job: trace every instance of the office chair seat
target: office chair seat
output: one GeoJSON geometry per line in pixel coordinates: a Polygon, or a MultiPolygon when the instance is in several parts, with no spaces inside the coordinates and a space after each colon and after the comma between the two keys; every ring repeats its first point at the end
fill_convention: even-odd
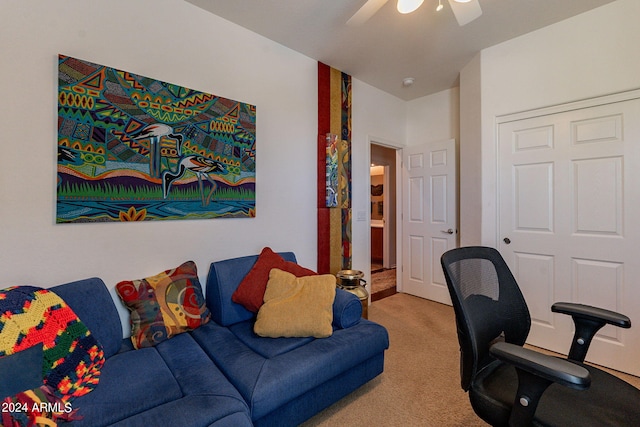
{"type": "MultiPolygon", "coordinates": [[[[580,427],[599,426],[640,426],[640,391],[629,384],[608,373],[585,364],[579,364],[587,369],[591,376],[591,387],[586,390],[574,390],[558,384],[552,384],[543,394],[531,425],[548,427],[553,426],[580,427]]],[[[518,383],[515,367],[499,361],[495,361],[478,374],[469,391],[469,398],[475,412],[488,423],[495,426],[507,426],[518,383]]]]}

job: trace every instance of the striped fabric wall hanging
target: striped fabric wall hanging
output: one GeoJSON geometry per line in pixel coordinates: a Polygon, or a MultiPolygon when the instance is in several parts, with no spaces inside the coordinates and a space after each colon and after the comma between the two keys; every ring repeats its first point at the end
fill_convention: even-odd
{"type": "Polygon", "coordinates": [[[318,273],[334,273],[344,269],[350,269],[352,257],[351,250],[351,76],[320,62],[318,66],[318,138],[317,142],[318,156],[318,197],[317,201],[318,211],[318,273]]]}

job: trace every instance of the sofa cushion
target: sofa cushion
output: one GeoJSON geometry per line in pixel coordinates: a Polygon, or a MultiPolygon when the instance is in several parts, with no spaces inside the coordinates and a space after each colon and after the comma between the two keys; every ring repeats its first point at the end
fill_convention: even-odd
{"type": "MultiPolygon", "coordinates": [[[[243,401],[239,400],[233,400],[226,396],[220,395],[196,395],[194,396],[187,396],[150,409],[144,412],[110,425],[112,427],[190,426],[231,427],[253,427],[249,413],[243,401]]],[[[69,427],[77,427],[73,422],[69,427]]]]}
{"type": "Polygon", "coordinates": [[[226,395],[242,401],[240,394],[233,387],[191,335],[187,333],[177,336],[170,340],[167,340],[154,347],[172,373],[184,396],[193,395],[226,395]]]}
{"type": "Polygon", "coordinates": [[[316,338],[310,337],[294,337],[262,338],[257,336],[253,329],[254,321],[245,321],[229,326],[229,330],[235,335],[235,338],[239,340],[253,351],[266,358],[271,358],[289,352],[310,342],[316,338]]]}
{"type": "Polygon", "coordinates": [[[388,335],[384,327],[364,319],[356,325],[346,329],[336,330],[330,338],[324,339],[294,338],[284,338],[272,339],[246,334],[241,341],[234,333],[239,325],[235,325],[231,328],[225,328],[212,322],[191,333],[199,344],[241,394],[249,405],[254,422],[290,401],[304,394],[327,381],[342,374],[345,370],[352,369],[375,355],[381,353],[389,346],[388,335]],[[265,350],[261,345],[266,340],[286,340],[291,342],[298,341],[298,345],[293,345],[288,352],[274,352],[274,356],[266,357],[258,353],[257,349],[265,350]]]}
{"type": "MultiPolygon", "coordinates": [[[[248,310],[241,305],[232,301],[232,296],[242,281],[256,263],[258,255],[247,256],[218,261],[211,263],[206,286],[206,300],[214,321],[220,325],[227,326],[255,318],[255,313],[248,310]]],[[[285,261],[296,262],[295,255],[291,252],[286,252],[282,253],[278,253],[285,261]]]]}
{"type": "MultiPolygon", "coordinates": [[[[235,413],[243,413],[241,425],[247,425],[246,420],[250,420],[249,409],[242,397],[190,334],[182,334],[170,340],[164,341],[155,347],[167,365],[180,387],[184,396],[176,407],[177,415],[190,413],[188,425],[209,425],[196,421],[196,419],[209,420],[208,424],[217,423],[222,418],[235,413]]],[[[172,422],[168,416],[163,422],[155,423],[152,413],[145,416],[150,425],[184,425],[186,422],[172,422]]],[[[163,405],[165,410],[170,408],[173,403],[163,405]]]]}
{"type": "MultiPolygon", "coordinates": [[[[314,339],[313,337],[299,338],[285,338],[255,339],[258,338],[253,329],[254,322],[251,319],[246,321],[235,323],[227,327],[238,339],[252,348],[252,350],[265,357],[269,358],[290,351],[307,343],[314,339]]],[[[357,325],[361,320],[362,306],[357,296],[341,289],[337,288],[333,308],[333,330],[348,328],[357,325]]]]}
{"type": "Polygon", "coordinates": [[[142,427],[166,425],[233,426],[251,426],[248,406],[239,393],[188,332],[164,341],[153,347],[134,350],[129,340],[123,341],[123,351],[107,361],[103,371],[100,386],[95,390],[96,398],[91,400],[91,395],[78,399],[73,405],[79,409],[78,415],[85,416],[82,420],[74,421],[69,427],[134,426],[142,427]]]}
{"type": "Polygon", "coordinates": [[[40,343],[22,351],[6,356],[0,357],[0,400],[6,397],[13,396],[19,392],[32,389],[39,387],[43,384],[43,345],[40,343]]]}
{"type": "Polygon", "coordinates": [[[139,280],[122,281],[116,285],[116,290],[120,298],[130,312],[131,339],[135,348],[149,347],[157,344],[178,334],[195,329],[209,321],[210,313],[206,305],[197,273],[196,264],[192,261],[188,261],[176,268],[164,271],[154,276],[139,280]]]}
{"type": "Polygon", "coordinates": [[[71,423],[72,427],[98,427],[110,425],[164,404],[180,399],[183,395],[180,385],[167,365],[155,348],[145,348],[138,350],[131,350],[116,354],[107,360],[102,368],[99,386],[90,393],[77,399],[73,403],[73,409],[78,409],[77,415],[84,417],[71,423]]]}
{"type": "Polygon", "coordinates": [[[264,296],[271,269],[276,268],[293,274],[299,277],[313,275],[317,274],[313,271],[305,268],[294,262],[287,261],[268,247],[264,247],[257,260],[249,272],[244,278],[232,296],[232,301],[236,303],[240,304],[253,313],[257,313],[263,303],[263,296],[264,296]]]}
{"type": "Polygon", "coordinates": [[[336,278],[331,274],[300,277],[274,267],[269,274],[269,279],[264,296],[264,303],[258,313],[254,328],[256,334],[265,337],[307,337],[326,338],[332,334],[333,304],[336,292],[336,278]]]}

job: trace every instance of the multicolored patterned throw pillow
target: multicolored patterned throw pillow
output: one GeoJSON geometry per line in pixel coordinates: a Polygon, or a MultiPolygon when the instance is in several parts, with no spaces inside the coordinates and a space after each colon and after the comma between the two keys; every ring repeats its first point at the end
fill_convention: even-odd
{"type": "Polygon", "coordinates": [[[140,348],[153,346],[178,334],[195,329],[209,321],[210,313],[205,303],[200,282],[198,278],[196,265],[193,261],[189,261],[174,269],[167,270],[154,276],[139,280],[123,281],[116,285],[117,294],[130,312],[131,338],[134,348],[140,348]]]}

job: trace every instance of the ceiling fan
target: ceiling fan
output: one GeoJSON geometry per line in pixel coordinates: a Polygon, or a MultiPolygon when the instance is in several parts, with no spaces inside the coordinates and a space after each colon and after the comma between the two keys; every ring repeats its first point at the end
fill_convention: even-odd
{"type": "MultiPolygon", "coordinates": [[[[460,26],[463,26],[479,17],[482,13],[479,2],[479,0],[448,0],[450,6],[460,26]]],[[[347,25],[356,26],[362,25],[372,17],[388,0],[369,0],[347,21],[347,25]]],[[[397,0],[397,7],[400,13],[409,13],[417,9],[422,4],[424,0],[397,0]]],[[[442,9],[442,0],[438,0],[438,11],[442,9]]]]}

